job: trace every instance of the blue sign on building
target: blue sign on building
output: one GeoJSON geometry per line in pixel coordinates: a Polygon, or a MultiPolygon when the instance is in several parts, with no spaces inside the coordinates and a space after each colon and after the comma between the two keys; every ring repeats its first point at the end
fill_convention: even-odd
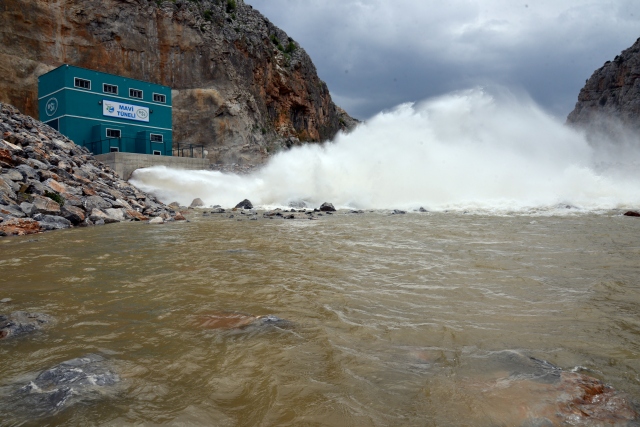
{"type": "Polygon", "coordinates": [[[172,120],[171,89],[165,86],[68,65],[63,65],[39,77],[38,91],[40,119],[73,140],[76,144],[86,146],[95,154],[103,154],[116,151],[170,156],[172,152],[172,120]]]}

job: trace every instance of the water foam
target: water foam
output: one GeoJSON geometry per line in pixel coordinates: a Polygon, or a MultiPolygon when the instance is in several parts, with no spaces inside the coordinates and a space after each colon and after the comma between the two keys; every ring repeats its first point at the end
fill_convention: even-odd
{"type": "MultiPolygon", "coordinates": [[[[509,93],[489,94],[480,88],[414,104],[404,104],[391,111],[380,113],[349,134],[339,134],[332,143],[308,145],[277,154],[260,170],[245,176],[209,171],[186,171],[157,167],[139,170],[134,173],[132,183],[142,189],[154,193],[167,202],[175,200],[185,205],[198,196],[207,203],[231,207],[246,197],[259,206],[286,206],[293,201],[304,200],[311,207],[328,201],[339,207],[366,209],[410,209],[422,206],[430,210],[461,210],[516,211],[553,208],[558,205],[570,205],[587,210],[623,208],[640,205],[640,175],[636,166],[626,173],[614,175],[611,171],[620,171],[620,159],[610,150],[589,144],[584,136],[545,112],[531,101],[519,99],[509,93]],[[608,169],[612,158],[618,162],[616,169],[608,169]],[[603,166],[601,156],[606,150],[607,163],[603,166]]],[[[626,147],[624,164],[637,164],[640,154],[626,147]]]]}

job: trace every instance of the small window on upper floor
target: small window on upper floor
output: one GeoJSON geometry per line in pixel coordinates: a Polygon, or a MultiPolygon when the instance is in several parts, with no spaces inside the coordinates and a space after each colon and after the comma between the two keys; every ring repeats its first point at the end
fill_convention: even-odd
{"type": "Polygon", "coordinates": [[[106,137],[109,138],[120,138],[121,136],[121,130],[115,129],[111,129],[107,128],[106,131],[106,137]]]}
{"type": "Polygon", "coordinates": [[[150,134],[150,141],[153,142],[163,142],[163,135],[161,134],[150,134]]]}
{"type": "Polygon", "coordinates": [[[75,77],[77,78],[74,78],[74,86],[77,88],[85,89],[90,90],[91,88],[91,81],[85,79],[79,78],[75,77]]]}
{"type": "Polygon", "coordinates": [[[118,86],[114,85],[107,84],[103,84],[103,91],[104,93],[108,93],[116,95],[118,94],[118,86]]]}
{"type": "Polygon", "coordinates": [[[155,102],[162,103],[166,103],[166,95],[154,93],[153,96],[153,101],[155,102]]]}
{"type": "Polygon", "coordinates": [[[132,98],[142,99],[143,97],[143,92],[142,90],[134,89],[130,89],[129,92],[129,96],[132,98]]]}

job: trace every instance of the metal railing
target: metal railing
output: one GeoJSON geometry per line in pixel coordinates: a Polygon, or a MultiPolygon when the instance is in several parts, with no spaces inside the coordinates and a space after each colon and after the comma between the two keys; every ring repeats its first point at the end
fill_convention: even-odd
{"type": "Polygon", "coordinates": [[[172,150],[172,155],[175,157],[205,158],[207,153],[206,153],[204,145],[176,143],[172,150]]]}

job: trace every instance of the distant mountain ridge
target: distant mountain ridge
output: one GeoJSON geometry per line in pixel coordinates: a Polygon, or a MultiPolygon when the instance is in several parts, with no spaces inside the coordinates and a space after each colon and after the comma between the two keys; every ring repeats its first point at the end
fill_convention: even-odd
{"type": "Polygon", "coordinates": [[[622,126],[633,131],[640,130],[640,37],[631,47],[625,50],[612,61],[608,61],[589,78],[580,93],[575,108],[569,115],[567,121],[568,123],[585,129],[590,132],[599,132],[609,134],[615,134],[622,126]]]}
{"type": "Polygon", "coordinates": [[[306,142],[321,141],[333,138],[337,132],[353,126],[353,119],[333,103],[326,84],[317,76],[316,68],[303,48],[243,0],[56,0],[3,0],[0,4],[0,100],[14,105],[27,114],[37,117],[37,77],[64,63],[167,85],[173,88],[174,142],[204,144],[212,161],[228,163],[259,163],[279,149],[306,142]]]}

